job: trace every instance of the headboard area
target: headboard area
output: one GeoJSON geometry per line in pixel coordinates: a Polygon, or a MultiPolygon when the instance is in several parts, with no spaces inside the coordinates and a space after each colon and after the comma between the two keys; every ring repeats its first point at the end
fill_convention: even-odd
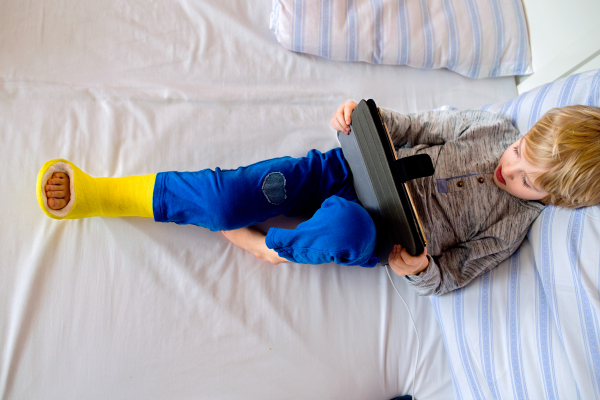
{"type": "Polygon", "coordinates": [[[572,74],[600,68],[600,0],[522,0],[528,26],[532,57],[533,75],[517,77],[517,89],[520,94],[541,85],[572,74]]]}

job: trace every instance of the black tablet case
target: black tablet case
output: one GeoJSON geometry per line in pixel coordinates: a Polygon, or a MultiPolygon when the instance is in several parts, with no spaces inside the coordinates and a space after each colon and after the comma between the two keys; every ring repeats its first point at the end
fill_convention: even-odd
{"type": "Polygon", "coordinates": [[[426,245],[426,239],[405,183],[409,180],[433,175],[434,170],[430,157],[424,154],[398,159],[386,126],[382,121],[379,110],[373,100],[361,100],[351,115],[351,129],[348,135],[338,131],[338,138],[347,161],[352,172],[354,184],[360,203],[369,213],[375,222],[378,236],[377,240],[376,253],[382,265],[388,264],[388,258],[394,244],[400,244],[412,255],[420,255],[426,245]]]}

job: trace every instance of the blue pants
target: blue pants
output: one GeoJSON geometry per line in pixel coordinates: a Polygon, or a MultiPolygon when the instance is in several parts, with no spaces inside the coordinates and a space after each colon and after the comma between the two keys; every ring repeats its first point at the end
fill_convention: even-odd
{"type": "Polygon", "coordinates": [[[312,149],[306,157],[298,158],[284,157],[260,162],[234,170],[208,169],[196,172],[165,172],[157,174],[153,198],[154,219],[159,222],[174,222],[178,224],[193,224],[215,231],[236,229],[253,225],[279,215],[291,216],[308,215],[313,216],[293,230],[278,228],[269,229],[266,239],[267,246],[289,261],[308,264],[318,264],[332,262],[344,265],[374,266],[378,261],[374,253],[376,238],[375,225],[366,211],[358,203],[349,170],[340,147],[324,153],[312,149]]]}

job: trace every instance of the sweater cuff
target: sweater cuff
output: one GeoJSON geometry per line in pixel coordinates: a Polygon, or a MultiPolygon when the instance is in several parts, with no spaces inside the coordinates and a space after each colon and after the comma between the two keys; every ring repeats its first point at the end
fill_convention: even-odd
{"type": "Polygon", "coordinates": [[[433,294],[441,281],[440,269],[430,255],[428,254],[429,265],[417,275],[409,275],[405,276],[408,283],[421,295],[429,295],[433,294]]]}

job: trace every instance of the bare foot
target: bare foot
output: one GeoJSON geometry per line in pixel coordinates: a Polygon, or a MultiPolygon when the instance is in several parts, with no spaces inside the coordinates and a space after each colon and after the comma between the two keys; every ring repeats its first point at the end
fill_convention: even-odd
{"type": "Polygon", "coordinates": [[[68,203],[70,199],[70,182],[67,174],[60,172],[55,172],[47,182],[45,188],[48,201],[48,208],[55,210],[59,210],[65,207],[68,203]]]}
{"type": "Polygon", "coordinates": [[[241,248],[249,252],[258,258],[269,262],[275,265],[283,262],[287,262],[289,261],[279,256],[276,251],[267,247],[265,241],[266,235],[261,231],[252,227],[248,227],[235,230],[221,232],[229,241],[241,248]]]}

